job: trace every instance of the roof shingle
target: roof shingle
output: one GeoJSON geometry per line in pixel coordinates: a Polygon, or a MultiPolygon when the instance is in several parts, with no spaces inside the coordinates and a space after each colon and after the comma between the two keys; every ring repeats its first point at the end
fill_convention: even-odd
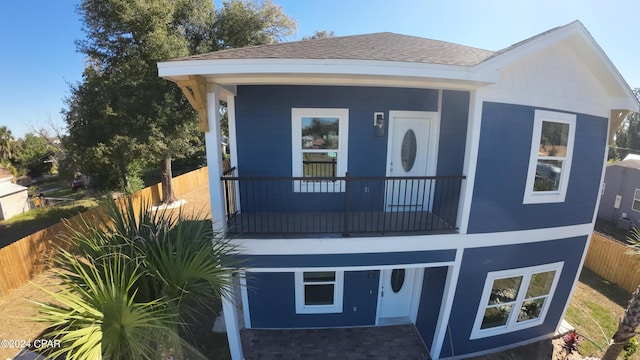
{"type": "Polygon", "coordinates": [[[394,61],[463,66],[473,66],[492,56],[494,52],[486,50],[435,40],[386,32],[370,34],[308,40],[231,49],[184,57],[173,61],[195,60],[248,59],[330,59],[394,61]]]}

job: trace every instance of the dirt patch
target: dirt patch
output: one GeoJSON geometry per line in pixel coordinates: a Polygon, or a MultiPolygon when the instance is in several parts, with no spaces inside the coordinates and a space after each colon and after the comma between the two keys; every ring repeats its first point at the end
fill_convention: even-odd
{"type": "MultiPolygon", "coordinates": [[[[33,341],[47,328],[46,324],[33,321],[37,313],[37,305],[33,302],[45,302],[50,301],[50,297],[44,293],[40,287],[53,291],[57,290],[57,283],[51,277],[51,272],[46,272],[36,276],[28,283],[14,290],[8,295],[0,297],[0,335],[0,339],[9,340],[16,340],[33,341]]],[[[0,346],[0,359],[5,359],[10,358],[17,354],[21,349],[16,347],[10,347],[0,346]]]]}

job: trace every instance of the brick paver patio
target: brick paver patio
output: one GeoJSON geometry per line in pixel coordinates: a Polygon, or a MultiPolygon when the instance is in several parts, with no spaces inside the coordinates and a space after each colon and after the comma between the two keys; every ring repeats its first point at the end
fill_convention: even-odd
{"type": "Polygon", "coordinates": [[[324,329],[266,330],[246,329],[240,330],[245,360],[279,359],[296,360],[319,360],[329,359],[352,360],[368,359],[385,360],[422,360],[429,359],[428,352],[413,325],[348,328],[324,329]]]}

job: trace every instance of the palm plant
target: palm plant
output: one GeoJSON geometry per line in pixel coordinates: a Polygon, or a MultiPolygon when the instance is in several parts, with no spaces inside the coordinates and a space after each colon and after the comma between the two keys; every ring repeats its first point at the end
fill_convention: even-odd
{"type": "Polygon", "coordinates": [[[213,300],[227,295],[234,265],[232,261],[233,247],[213,232],[210,223],[195,215],[187,217],[180,213],[176,216],[168,212],[151,212],[143,202],[137,209],[130,198],[121,202],[109,201],[103,214],[94,219],[83,219],[76,228],[67,223],[68,234],[64,236],[64,246],[59,248],[55,260],[58,270],[54,274],[60,281],[60,292],[47,292],[53,299],[53,303],[41,304],[38,320],[51,324],[51,335],[60,340],[62,345],[52,356],[64,354],[70,359],[158,359],[168,355],[180,357],[187,350],[193,358],[197,352],[189,343],[188,324],[198,317],[199,311],[210,309],[213,300]]]}
{"type": "Polygon", "coordinates": [[[12,146],[14,139],[12,134],[10,130],[5,126],[0,126],[0,159],[12,159],[12,146]]]}
{"type": "MultiPolygon", "coordinates": [[[[633,293],[618,327],[611,340],[610,344],[601,360],[615,360],[620,355],[628,341],[638,334],[637,330],[640,325],[640,285],[633,293]]],[[[640,229],[634,227],[631,234],[628,239],[632,249],[626,253],[635,256],[640,255],[640,229]]]]}

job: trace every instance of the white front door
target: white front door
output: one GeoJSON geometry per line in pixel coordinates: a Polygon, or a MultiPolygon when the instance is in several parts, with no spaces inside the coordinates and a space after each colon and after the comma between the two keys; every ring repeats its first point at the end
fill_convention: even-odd
{"type": "Polygon", "coordinates": [[[378,324],[382,325],[387,324],[407,323],[411,322],[411,312],[414,288],[415,274],[415,268],[397,268],[395,269],[387,269],[381,271],[381,282],[379,292],[379,299],[378,324]]]}
{"type": "MultiPolygon", "coordinates": [[[[434,112],[410,111],[389,111],[389,127],[387,165],[386,175],[390,177],[435,176],[436,170],[439,122],[438,113],[434,112]]],[[[429,211],[432,203],[432,193],[435,188],[435,184],[432,180],[416,179],[398,180],[387,181],[386,211],[429,211]]]]}

